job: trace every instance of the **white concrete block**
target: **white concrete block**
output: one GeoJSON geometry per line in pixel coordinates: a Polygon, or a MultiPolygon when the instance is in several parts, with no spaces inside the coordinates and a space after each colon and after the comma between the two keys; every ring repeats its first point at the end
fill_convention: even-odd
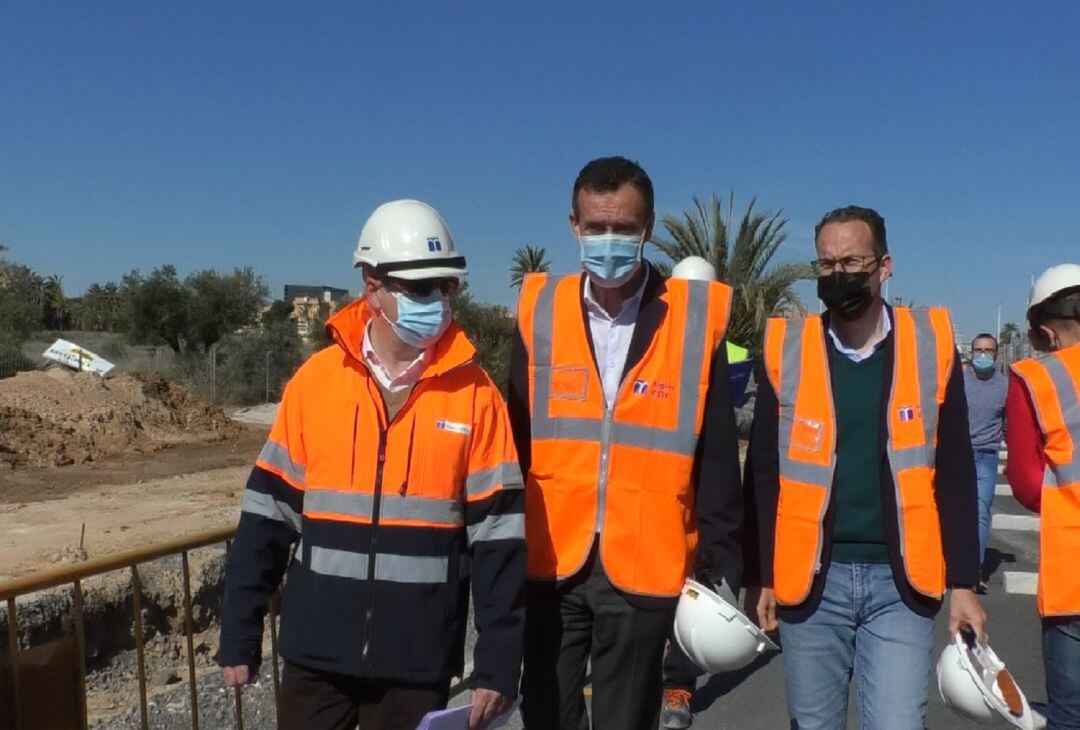
{"type": "Polygon", "coordinates": [[[1029,595],[1036,595],[1038,583],[1038,574],[1033,572],[1011,571],[1004,571],[1004,585],[1006,593],[1012,594],[1029,595]]]}
{"type": "Polygon", "coordinates": [[[992,517],[992,530],[1006,530],[1038,532],[1040,528],[1040,517],[1031,515],[995,514],[992,517]]]}

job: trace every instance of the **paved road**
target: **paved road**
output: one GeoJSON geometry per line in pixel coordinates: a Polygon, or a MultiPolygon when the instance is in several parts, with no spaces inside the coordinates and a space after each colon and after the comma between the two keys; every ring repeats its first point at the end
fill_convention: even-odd
{"type": "MultiPolygon", "coordinates": [[[[1038,521],[1014,519],[1031,515],[1013,499],[1003,476],[999,476],[999,492],[994,501],[995,518],[988,549],[987,562],[992,571],[989,594],[981,598],[988,615],[987,631],[996,652],[1006,663],[1031,702],[1045,702],[1041,653],[1041,632],[1035,606],[1034,593],[1038,556],[1038,521]]],[[[741,674],[734,676],[714,676],[703,682],[694,699],[696,713],[695,730],[776,730],[790,727],[784,696],[783,659],[778,655],[764,659],[741,674]]],[[[976,728],[981,726],[963,721],[944,706],[936,690],[935,681],[932,677],[927,725],[930,729],[976,728]]],[[[946,615],[938,616],[935,658],[947,641],[946,615]]],[[[853,693],[849,705],[849,728],[858,728],[857,702],[853,693]]]]}
{"type": "MultiPolygon", "coordinates": [[[[1035,606],[1034,594],[1038,555],[1038,522],[1013,499],[1003,476],[999,476],[999,491],[994,504],[995,517],[987,557],[988,567],[992,570],[989,595],[981,597],[989,618],[987,629],[995,650],[1006,663],[1031,702],[1042,703],[1045,699],[1041,654],[1041,633],[1035,606]]],[[[780,654],[763,658],[742,673],[703,678],[694,699],[695,730],[783,730],[790,727],[785,701],[783,661],[780,654]]],[[[935,679],[931,676],[927,725],[932,730],[957,730],[981,727],[961,719],[944,706],[936,689],[935,679]]],[[[945,612],[938,617],[935,659],[948,640],[945,612]]],[[[857,700],[853,689],[849,704],[848,728],[858,728],[857,700]]],[[[516,717],[509,727],[513,730],[522,728],[516,717]]]]}

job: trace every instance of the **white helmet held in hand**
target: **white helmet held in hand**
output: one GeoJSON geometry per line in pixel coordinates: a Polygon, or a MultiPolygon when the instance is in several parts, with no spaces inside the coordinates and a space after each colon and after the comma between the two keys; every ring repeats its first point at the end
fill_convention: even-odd
{"type": "Polygon", "coordinates": [[[677,643],[686,655],[703,670],[713,673],[737,670],[748,665],[759,655],[770,649],[778,650],[777,646],[754,624],[742,613],[712,590],[689,578],[683,588],[676,610],[674,632],[677,643]]]}
{"type": "Polygon", "coordinates": [[[939,692],[946,705],[960,716],[985,724],[1011,725],[1028,730],[1035,728],[1035,719],[1025,696],[988,643],[978,642],[970,628],[964,627],[943,651],[937,663],[937,676],[939,692]]]}
{"type": "Polygon", "coordinates": [[[353,258],[354,267],[366,264],[374,268],[377,274],[410,280],[441,278],[462,278],[467,272],[465,257],[459,256],[448,228],[435,209],[424,203],[414,200],[397,200],[380,205],[367,220],[361,232],[353,258]]]}
{"type": "Polygon", "coordinates": [[[705,259],[699,256],[688,256],[677,263],[671,270],[671,277],[681,279],[713,281],[717,279],[716,271],[712,264],[705,259]]]}

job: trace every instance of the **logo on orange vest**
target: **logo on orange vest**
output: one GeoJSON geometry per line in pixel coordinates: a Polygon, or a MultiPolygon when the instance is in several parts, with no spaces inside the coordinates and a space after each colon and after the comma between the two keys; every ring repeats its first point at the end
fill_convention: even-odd
{"type": "Polygon", "coordinates": [[[464,435],[467,435],[471,433],[471,427],[466,424],[449,421],[442,419],[438,419],[436,422],[436,428],[440,430],[444,430],[464,435]]]}
{"type": "Polygon", "coordinates": [[[663,382],[650,382],[646,380],[635,380],[632,385],[632,389],[635,394],[644,395],[660,399],[667,399],[674,393],[674,387],[672,384],[663,382]]]}
{"type": "Polygon", "coordinates": [[[898,409],[898,417],[901,422],[907,422],[915,419],[915,408],[910,406],[906,407],[902,407],[898,409]]]}

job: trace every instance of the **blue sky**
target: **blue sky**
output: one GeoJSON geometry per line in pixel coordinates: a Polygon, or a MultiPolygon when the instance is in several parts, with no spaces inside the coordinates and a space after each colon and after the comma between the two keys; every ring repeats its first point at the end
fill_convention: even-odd
{"type": "Polygon", "coordinates": [[[349,259],[363,220],[378,203],[403,196],[426,200],[441,210],[472,267],[471,287],[480,299],[510,304],[507,269],[514,248],[527,243],[546,246],[560,272],[577,268],[576,248],[566,222],[571,183],[582,164],[597,155],[622,154],[638,159],[655,180],[658,213],[680,212],[693,196],[735,190],[737,209],[753,198],[790,219],[782,258],[812,259],[812,226],[826,210],[852,202],[876,207],[885,215],[897,268],[891,291],[924,304],[947,304],[964,333],[994,327],[999,301],[1006,320],[1020,321],[1031,274],[1053,263],[1080,258],[1075,218],[1080,198],[1080,7],[1072,2],[867,3],[863,2],[767,3],[412,3],[6,2],[0,8],[0,236],[12,257],[46,274],[61,274],[69,294],[126,272],[174,262],[181,271],[251,265],[264,274],[278,297],[285,282],[358,287],[349,259]]]}

